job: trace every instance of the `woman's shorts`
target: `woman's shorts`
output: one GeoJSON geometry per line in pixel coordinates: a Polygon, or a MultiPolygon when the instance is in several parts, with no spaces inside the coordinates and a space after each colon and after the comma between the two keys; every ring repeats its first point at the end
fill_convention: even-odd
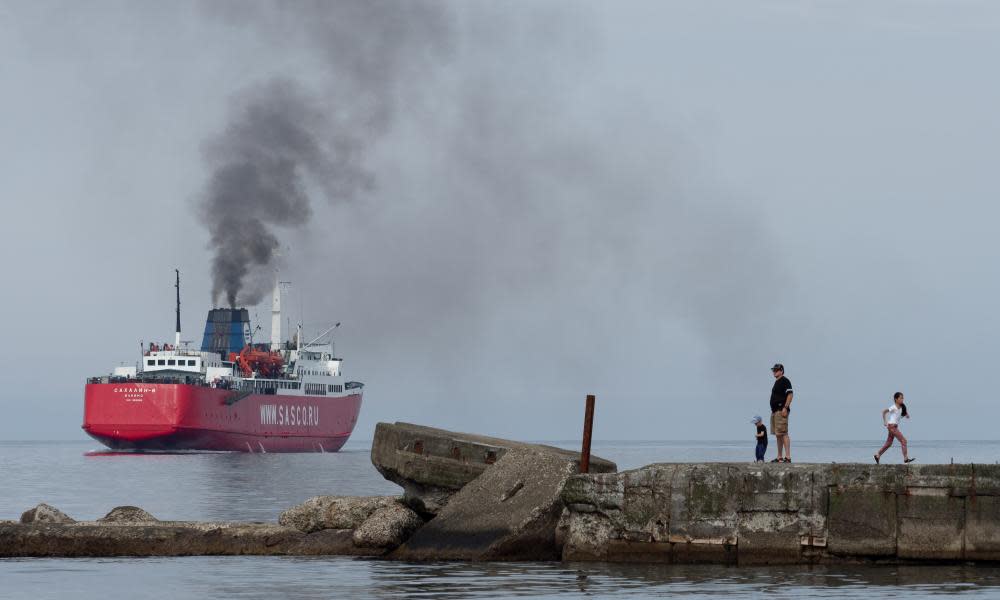
{"type": "Polygon", "coordinates": [[[778,435],[784,435],[788,433],[788,417],[782,415],[781,411],[772,413],[771,418],[771,433],[778,435]]]}

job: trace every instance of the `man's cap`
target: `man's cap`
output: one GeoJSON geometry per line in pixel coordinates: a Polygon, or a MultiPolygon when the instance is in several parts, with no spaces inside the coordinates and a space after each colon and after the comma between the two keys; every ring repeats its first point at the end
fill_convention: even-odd
{"type": "Polygon", "coordinates": [[[755,415],[752,420],[752,423],[755,423],[762,422],[762,420],[761,416],[757,415],[755,415]]]}
{"type": "Polygon", "coordinates": [[[784,371],[784,366],[780,363],[775,363],[773,367],[770,369],[773,371],[777,371],[779,370],[784,371]]]}

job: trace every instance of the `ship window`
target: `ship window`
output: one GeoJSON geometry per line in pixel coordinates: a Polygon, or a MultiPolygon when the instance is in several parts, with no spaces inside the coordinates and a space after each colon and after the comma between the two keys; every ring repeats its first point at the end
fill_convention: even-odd
{"type": "Polygon", "coordinates": [[[154,366],[155,364],[155,360],[153,359],[147,359],[147,366],[154,366]]]}
{"type": "Polygon", "coordinates": [[[165,360],[163,359],[159,359],[157,362],[158,365],[161,366],[165,365],[165,360]]]}
{"type": "Polygon", "coordinates": [[[326,395],[326,387],[321,384],[314,384],[306,383],[305,388],[306,394],[315,395],[326,395]]]}
{"type": "Polygon", "coordinates": [[[175,365],[175,360],[173,359],[169,359],[167,362],[168,365],[175,365]]]}
{"type": "Polygon", "coordinates": [[[187,362],[187,365],[190,366],[195,366],[196,362],[195,360],[191,359],[190,358],[187,362]]]}

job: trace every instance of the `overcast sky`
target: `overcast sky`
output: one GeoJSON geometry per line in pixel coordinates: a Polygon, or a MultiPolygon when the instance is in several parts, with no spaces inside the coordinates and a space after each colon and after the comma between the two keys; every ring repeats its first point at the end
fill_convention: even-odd
{"type": "MultiPolygon", "coordinates": [[[[598,394],[595,436],[602,439],[750,439],[752,415],[766,414],[773,362],[783,362],[796,391],[791,431],[794,439],[882,439],[880,412],[900,389],[914,418],[904,426],[910,439],[996,439],[998,343],[1000,108],[1000,4],[984,1],[690,2],[471,2],[383,5],[372,11],[325,3],[58,2],[0,2],[0,248],[3,254],[0,439],[82,439],[83,380],[137,359],[139,341],[173,339],[173,268],[181,269],[184,339],[200,340],[206,311],[212,306],[212,259],[203,206],[220,157],[214,149],[269,84],[302,91],[322,124],[311,130],[340,168],[351,140],[350,167],[368,179],[346,194],[318,167],[303,176],[309,219],[275,227],[283,278],[294,282],[285,305],[313,331],[340,320],[337,346],[347,376],[367,384],[355,439],[369,439],[376,422],[400,420],[524,439],[578,438],[585,394],[598,394]],[[426,8],[419,17],[398,14],[403,6],[426,8]]],[[[250,314],[269,327],[267,301],[250,314]]]]}

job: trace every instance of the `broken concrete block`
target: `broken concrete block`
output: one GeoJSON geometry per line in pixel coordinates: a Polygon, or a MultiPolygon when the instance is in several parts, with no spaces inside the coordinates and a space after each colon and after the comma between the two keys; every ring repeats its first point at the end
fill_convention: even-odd
{"type": "MultiPolygon", "coordinates": [[[[404,500],[417,512],[428,517],[437,514],[447,503],[450,497],[501,459],[512,448],[528,448],[543,451],[578,465],[580,453],[552,447],[466,433],[455,432],[406,423],[377,423],[371,454],[372,463],[385,478],[401,486],[404,491],[404,500]]],[[[594,473],[615,472],[616,466],[611,462],[592,455],[589,470],[594,473]]]]}
{"type": "Polygon", "coordinates": [[[556,541],[556,527],[563,509],[560,493],[565,479],[577,471],[576,463],[557,453],[531,448],[520,447],[510,449],[489,469],[455,494],[437,516],[421,528],[390,557],[403,560],[557,560],[561,553],[556,541]]]}

